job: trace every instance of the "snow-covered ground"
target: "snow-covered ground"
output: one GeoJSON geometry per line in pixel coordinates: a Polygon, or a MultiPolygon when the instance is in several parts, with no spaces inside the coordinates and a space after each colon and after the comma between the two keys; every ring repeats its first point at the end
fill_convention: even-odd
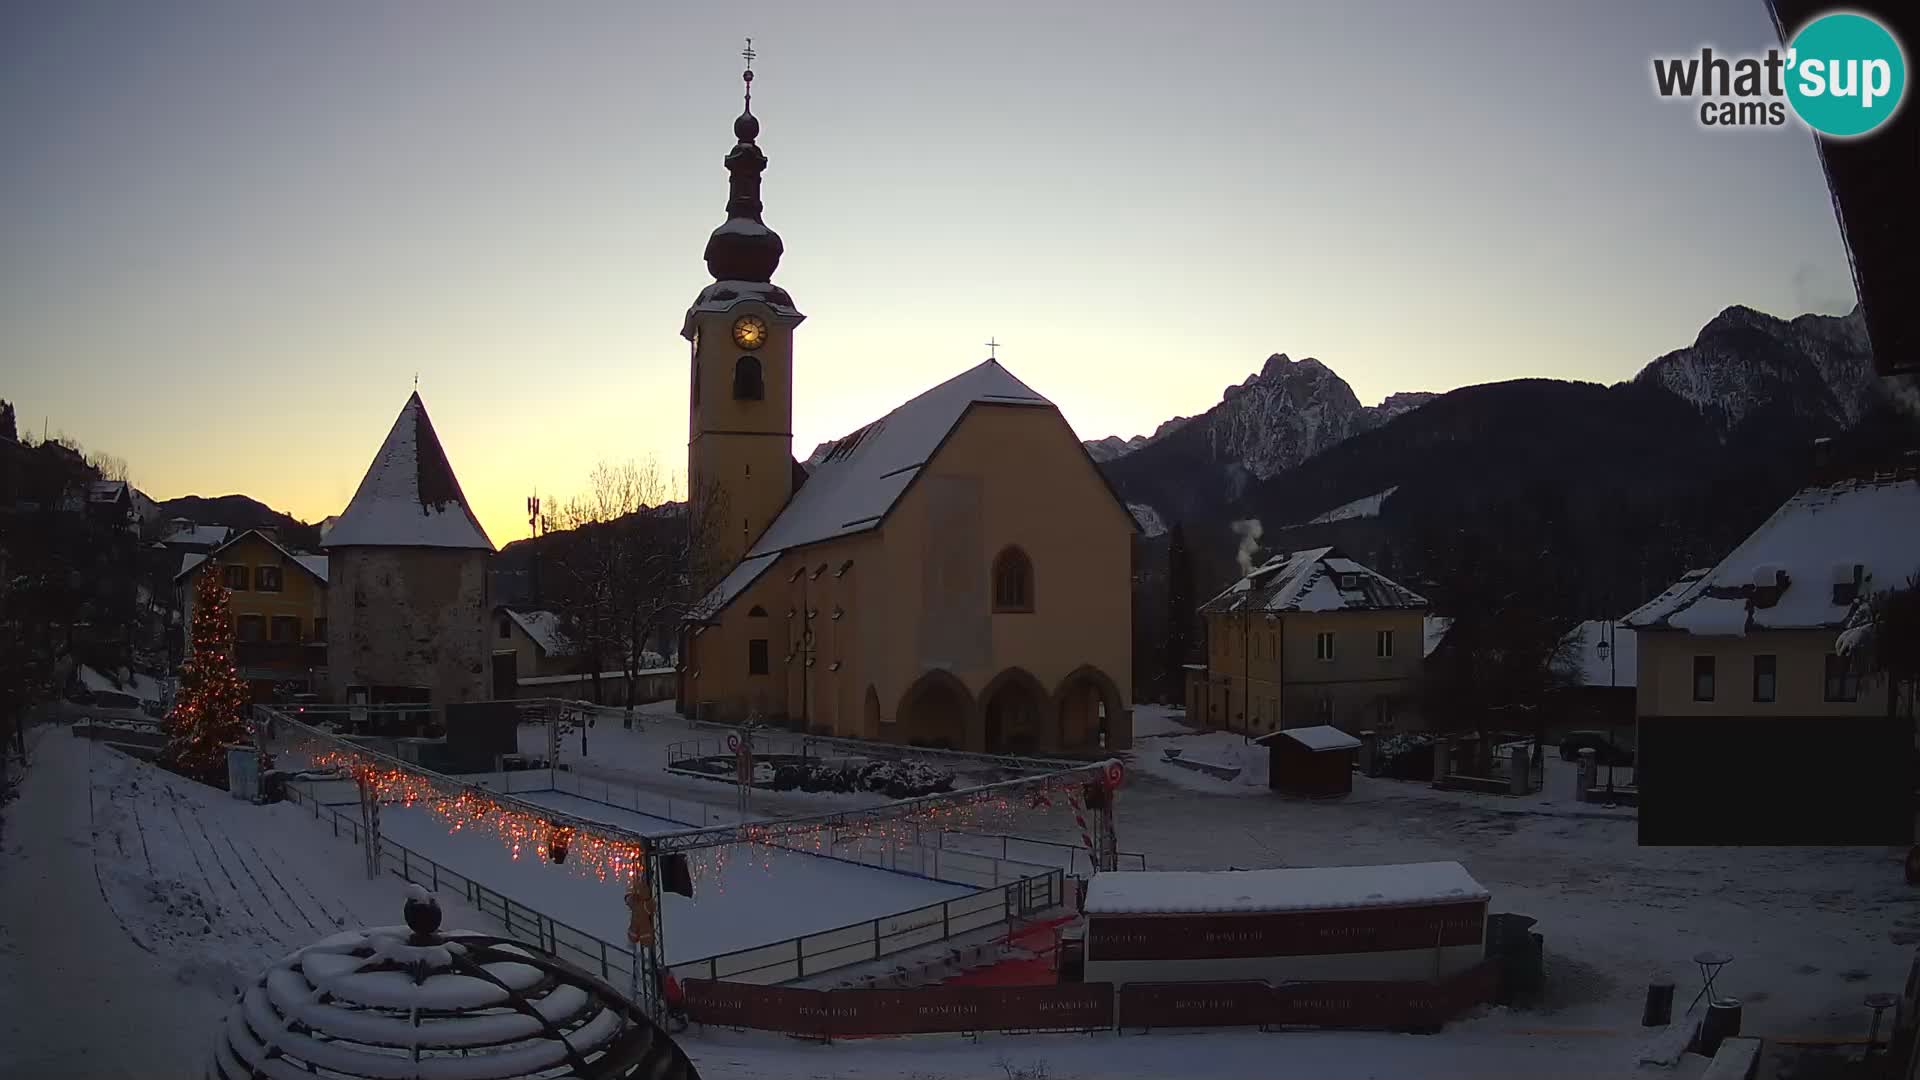
{"type": "MultiPolygon", "coordinates": [[[[695,856],[695,898],[667,894],[663,914],[668,962],[677,964],[849,925],[971,894],[975,889],[827,858],[755,845],[738,845],[695,856]]],[[[549,864],[530,851],[511,859],[495,836],[473,832],[449,833],[445,824],[424,808],[387,807],[381,812],[384,836],[545,915],[609,942],[624,942],[629,915],[620,882],[604,881],[569,866],[549,864]]],[[[685,826],[556,791],[521,793],[517,798],[645,834],[682,830],[685,826]]]]}
{"type": "MultiPolygon", "coordinates": [[[[1718,948],[1735,955],[1717,985],[1744,1000],[1747,1033],[1776,1036],[1864,1034],[1868,991],[1898,991],[1920,934],[1920,892],[1903,884],[1899,852],[1885,849],[1640,849],[1631,816],[1555,797],[1556,758],[1544,797],[1504,798],[1434,791],[1424,784],[1357,778],[1353,797],[1328,803],[1290,800],[1151,764],[1165,746],[1222,740],[1168,729],[1141,739],[1116,807],[1120,847],[1145,853],[1154,869],[1333,865],[1458,860],[1493,893],[1493,910],[1534,915],[1547,944],[1547,994],[1535,1010],[1490,1009],[1430,1037],[1353,1033],[1173,1032],[1120,1036],[933,1037],[811,1045],[784,1038],[694,1029],[681,1037],[706,1078],[917,1077],[926,1080],[1019,1076],[1126,1078],[1167,1076],[1300,1078],[1546,1076],[1615,1077],[1632,1073],[1643,1038],[1638,1022],[1646,980],[1658,968],[1677,977],[1682,1008],[1700,988],[1692,954],[1718,948]]],[[[357,848],[298,806],[251,807],[55,729],[39,729],[22,797],[9,807],[0,885],[0,1076],[191,1076],[227,1003],[220,988],[337,925],[391,925],[402,896],[398,878],[367,882],[357,848]]],[[[1067,814],[1035,812],[1012,830],[1074,844],[1078,833],[1067,814]]],[[[494,927],[443,889],[449,924],[494,927]]],[[[488,869],[522,873],[489,837],[488,869]]]]}

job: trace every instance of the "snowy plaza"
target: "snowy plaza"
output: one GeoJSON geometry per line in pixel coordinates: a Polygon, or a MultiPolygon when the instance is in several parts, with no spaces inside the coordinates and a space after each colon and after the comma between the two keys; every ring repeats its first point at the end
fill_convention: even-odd
{"type": "MultiPolygon", "coordinates": [[[[1417,1063],[1421,1076],[1620,1076],[1632,1072],[1648,1041],[1639,1014],[1647,980],[1660,969],[1675,977],[1684,1007],[1699,985],[1687,959],[1708,946],[1735,956],[1719,980],[1746,1002],[1745,1031],[1785,1040],[1857,1037],[1864,993],[1901,985],[1920,914],[1898,885],[1899,854],[1881,849],[1638,849],[1631,815],[1554,798],[1492,799],[1360,776],[1353,797],[1338,803],[1297,802],[1154,764],[1167,745],[1224,755],[1223,735],[1190,733],[1161,710],[1142,707],[1142,742],[1117,805],[1119,845],[1157,869],[1348,865],[1456,859],[1493,893],[1493,909],[1534,916],[1547,942],[1545,995],[1529,1008],[1487,1007],[1433,1035],[1212,1030],[1128,1035],[924,1036],[811,1046],[778,1036],[694,1027],[679,1038],[703,1075],[772,1078],[824,1076],[1004,1077],[1003,1065],[1067,1077],[1399,1075],[1417,1063]]],[[[46,975],[5,984],[7,1075],[44,1075],[47,1062],[86,1063],[76,1075],[191,1075],[231,994],[253,971],[335,929],[390,924],[402,896],[399,877],[367,881],[359,848],[303,805],[251,806],[50,726],[37,729],[24,794],[8,815],[1,947],[11,967],[46,975]],[[66,1015],[83,1006],[136,1016],[139,1040],[56,1040],[66,1015]]],[[[796,852],[776,852],[760,864],[736,864],[664,910],[670,959],[677,961],[837,926],[966,893],[967,888],[796,852]]],[[[620,941],[620,887],[504,849],[493,836],[456,836],[420,809],[385,809],[386,836],[553,918],[620,941]]],[[[664,774],[663,749],[688,727],[654,713],[635,731],[596,729],[596,760],[641,798],[728,813],[726,786],[664,774]]],[[[684,825],[550,790],[530,795],[544,806],[652,832],[684,825]]],[[[862,797],[765,792],[756,814],[812,814],[862,797]]],[[[451,885],[438,892],[450,925],[498,930],[498,918],[474,910],[451,885]]],[[[1009,830],[1041,840],[1072,842],[1072,818],[1039,812],[1009,830]]],[[[593,767],[563,754],[575,772],[593,767]]]]}

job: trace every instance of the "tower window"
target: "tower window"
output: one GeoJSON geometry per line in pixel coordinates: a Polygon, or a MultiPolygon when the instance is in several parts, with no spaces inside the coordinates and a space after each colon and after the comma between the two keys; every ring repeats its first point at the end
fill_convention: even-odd
{"type": "Polygon", "coordinates": [[[769,673],[769,660],[768,639],[749,639],[748,666],[750,675],[765,675],[769,673]]]}
{"type": "Polygon", "coordinates": [[[741,357],[736,361],[733,384],[733,397],[737,400],[762,400],[764,396],[764,389],[761,364],[758,358],[750,355],[741,357]]]}
{"type": "Polygon", "coordinates": [[[994,607],[995,612],[1030,612],[1034,610],[1034,593],[1033,568],[1029,557],[1017,547],[1007,547],[996,559],[993,567],[994,607]]]}

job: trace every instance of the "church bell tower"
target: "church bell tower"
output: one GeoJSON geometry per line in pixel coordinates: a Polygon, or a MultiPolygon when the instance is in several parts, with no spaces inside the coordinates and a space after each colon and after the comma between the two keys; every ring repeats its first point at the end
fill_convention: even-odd
{"type": "Polygon", "coordinates": [[[804,318],[786,291],[770,282],[784,249],[780,237],[763,223],[760,187],[767,159],[756,144],[760,121],[751,113],[751,40],[744,51],[745,109],[733,124],[737,143],[723,160],[731,179],[726,221],[712,232],[703,256],[714,281],[701,292],[686,314],[682,332],[691,344],[690,427],[687,474],[691,517],[708,549],[703,590],[732,568],[785,506],[794,488],[792,445],[793,332],[804,318]]]}

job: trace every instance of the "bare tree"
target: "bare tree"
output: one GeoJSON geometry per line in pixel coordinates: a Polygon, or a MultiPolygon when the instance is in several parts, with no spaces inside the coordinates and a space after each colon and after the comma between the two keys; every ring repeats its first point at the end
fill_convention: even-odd
{"type": "Polygon", "coordinates": [[[562,617],[594,668],[595,692],[599,698],[598,673],[604,660],[617,657],[626,680],[624,725],[631,728],[640,671],[667,662],[683,620],[695,614],[702,597],[695,594],[695,583],[713,579],[716,547],[712,533],[721,517],[718,492],[702,492],[698,518],[688,512],[687,503],[672,500],[679,482],[651,459],[644,463],[600,463],[590,474],[588,491],[559,505],[551,525],[574,533],[554,551],[565,587],[562,617]]]}

